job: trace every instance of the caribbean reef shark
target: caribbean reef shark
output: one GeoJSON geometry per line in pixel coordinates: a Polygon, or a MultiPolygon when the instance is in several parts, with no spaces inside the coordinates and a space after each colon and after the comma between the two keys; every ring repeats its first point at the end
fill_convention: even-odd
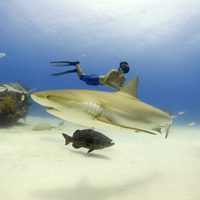
{"type": "Polygon", "coordinates": [[[119,91],[115,92],[108,92],[92,90],[57,90],[37,92],[31,94],[32,99],[38,103],[46,107],[47,112],[59,118],[78,124],[91,127],[99,127],[103,128],[107,126],[124,127],[122,128],[132,129],[136,131],[141,131],[154,134],[165,133],[165,137],[167,137],[169,132],[170,125],[172,124],[172,117],[166,112],[143,102],[137,97],[137,93],[138,83],[139,78],[135,76],[135,78],[131,80],[123,87],[119,91]]]}

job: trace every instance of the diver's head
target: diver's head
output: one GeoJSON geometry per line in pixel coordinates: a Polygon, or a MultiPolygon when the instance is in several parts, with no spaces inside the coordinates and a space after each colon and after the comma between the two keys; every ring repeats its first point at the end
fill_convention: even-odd
{"type": "Polygon", "coordinates": [[[120,62],[120,65],[118,69],[119,70],[123,71],[123,73],[128,73],[129,71],[129,67],[128,62],[124,61],[120,62]]]}

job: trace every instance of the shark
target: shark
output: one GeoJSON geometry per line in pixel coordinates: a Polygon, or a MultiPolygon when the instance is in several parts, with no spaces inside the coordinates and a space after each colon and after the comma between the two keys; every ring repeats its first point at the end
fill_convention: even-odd
{"type": "Polygon", "coordinates": [[[93,127],[97,128],[101,127],[102,128],[111,127],[127,129],[131,129],[137,132],[144,132],[154,134],[165,134],[165,139],[168,136],[170,127],[173,121],[173,119],[168,112],[155,107],[144,102],[139,99],[137,94],[139,79],[139,77],[134,77],[124,86],[118,91],[114,92],[91,90],[65,89],[67,90],[53,90],[36,92],[31,94],[32,99],[39,104],[45,107],[47,112],[59,118],[67,121],[85,126],[93,127]]]}

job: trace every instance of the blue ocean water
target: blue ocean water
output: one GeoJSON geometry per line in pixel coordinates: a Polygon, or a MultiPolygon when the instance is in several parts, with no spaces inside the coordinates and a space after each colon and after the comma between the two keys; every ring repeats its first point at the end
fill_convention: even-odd
{"type": "Polygon", "coordinates": [[[55,89],[91,89],[107,91],[114,91],[106,86],[89,86],[79,80],[76,74],[70,74],[58,77],[53,77],[49,74],[59,72],[66,69],[53,68],[49,63],[50,61],[65,60],[79,60],[86,74],[104,74],[113,68],[118,68],[120,61],[126,60],[131,68],[127,76],[127,81],[136,76],[140,77],[139,89],[138,93],[140,99],[159,108],[165,109],[175,115],[178,111],[183,111],[187,114],[176,119],[177,122],[185,123],[191,121],[195,121],[199,126],[200,122],[200,81],[199,77],[200,73],[200,59],[199,55],[200,45],[200,29],[199,22],[200,16],[199,12],[200,3],[197,1],[190,2],[186,1],[179,1],[159,4],[162,1],[152,1],[152,4],[145,0],[140,3],[126,0],[123,3],[111,1],[75,1],[70,0],[66,1],[62,0],[58,1],[47,0],[42,2],[38,0],[34,1],[10,0],[1,0],[0,5],[0,52],[4,52],[6,56],[0,58],[0,67],[1,71],[0,75],[1,83],[14,82],[20,81],[30,89],[37,88],[37,91],[55,89]]]}
{"type": "MultiPolygon", "coordinates": [[[[200,0],[69,0],[0,0],[0,83],[20,82],[30,89],[37,91],[60,89],[67,89],[98,90],[110,92],[115,90],[106,86],[90,86],[81,81],[75,73],[54,77],[50,74],[64,71],[74,67],[57,68],[52,66],[48,62],[63,60],[80,61],[81,66],[86,74],[106,74],[109,70],[118,68],[121,61],[128,61],[131,70],[127,75],[127,82],[135,76],[139,77],[138,99],[158,108],[166,110],[175,115],[174,122],[168,133],[168,125],[162,132],[163,123],[146,127],[164,133],[156,136],[140,131],[124,130],[120,128],[106,130],[106,123],[101,127],[95,127],[98,122],[91,126],[113,140],[116,145],[104,149],[100,149],[87,154],[88,149],[84,148],[76,149],[72,143],[66,146],[62,133],[72,136],[77,129],[84,129],[84,126],[65,122],[47,113],[45,108],[34,102],[29,107],[29,115],[12,126],[0,126],[0,200],[87,200],[91,199],[100,200],[130,200],[135,199],[150,200],[196,200],[200,199],[200,164],[199,160],[200,140],[200,55],[200,0]],[[188,122],[194,127],[185,126],[188,122]]],[[[137,111],[133,119],[133,125],[140,124],[139,130],[145,130],[145,123],[149,123],[158,118],[148,115],[143,118],[137,111]]],[[[103,110],[101,106],[84,102],[85,110],[96,116],[103,110]]],[[[69,110],[67,117],[73,118],[72,122],[88,122],[84,115],[69,110]]],[[[107,112],[104,118],[110,120],[115,119],[123,125],[125,116],[128,112],[121,112],[118,117],[107,112]]],[[[24,104],[26,98],[22,95],[18,95],[18,99],[11,103],[10,109],[20,102],[24,104]]],[[[2,101],[1,88],[0,95],[0,117],[2,117],[2,105],[8,105],[6,101],[2,101]]],[[[16,113],[11,116],[18,117],[21,110],[15,108],[16,113]]],[[[24,108],[22,114],[27,112],[24,108]]]]}

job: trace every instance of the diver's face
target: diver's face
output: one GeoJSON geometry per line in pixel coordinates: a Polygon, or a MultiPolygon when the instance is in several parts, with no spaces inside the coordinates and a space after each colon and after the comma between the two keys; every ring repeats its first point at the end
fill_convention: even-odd
{"type": "Polygon", "coordinates": [[[126,70],[124,70],[121,68],[120,67],[118,71],[123,74],[126,74],[127,73],[126,70]]]}
{"type": "Polygon", "coordinates": [[[118,72],[124,74],[124,71],[120,68],[119,67],[118,72]]]}

